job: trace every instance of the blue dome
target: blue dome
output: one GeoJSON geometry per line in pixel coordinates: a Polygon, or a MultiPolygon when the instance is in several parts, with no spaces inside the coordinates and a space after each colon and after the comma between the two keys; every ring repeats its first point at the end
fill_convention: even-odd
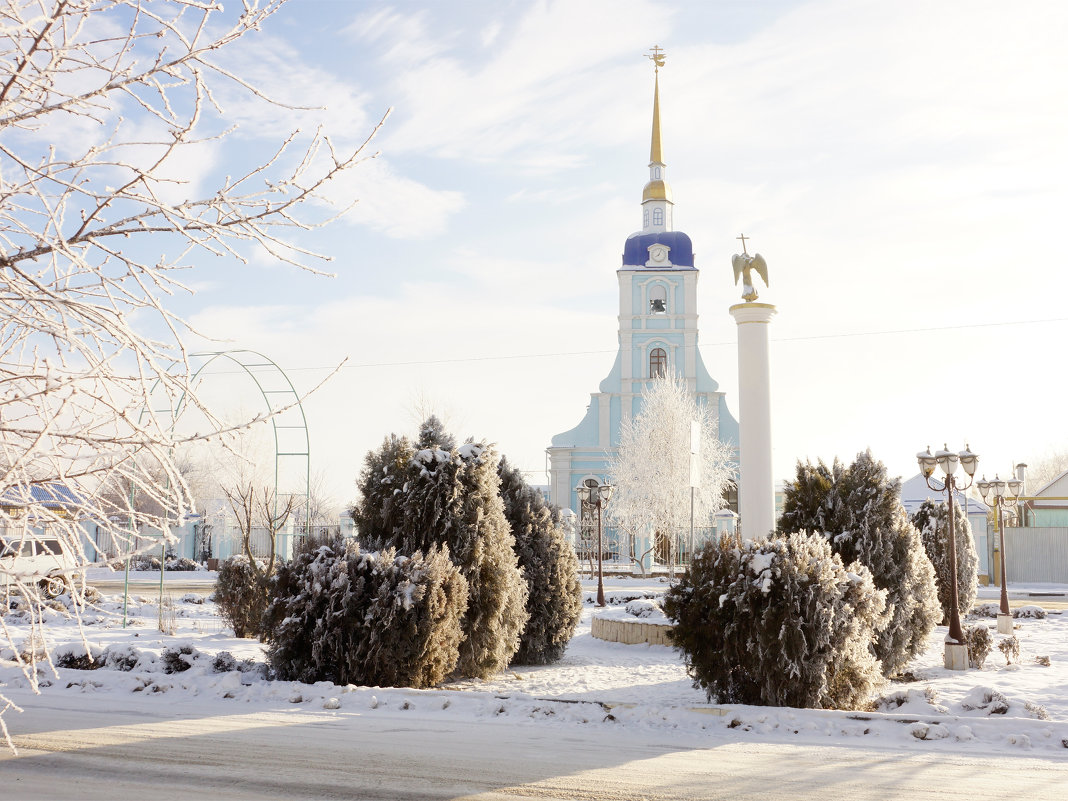
{"type": "Polygon", "coordinates": [[[622,261],[623,267],[644,267],[649,258],[648,248],[652,245],[657,243],[666,245],[670,248],[669,255],[671,266],[694,268],[694,260],[692,243],[688,235],[678,230],[658,233],[635,234],[626,239],[622,261]]]}

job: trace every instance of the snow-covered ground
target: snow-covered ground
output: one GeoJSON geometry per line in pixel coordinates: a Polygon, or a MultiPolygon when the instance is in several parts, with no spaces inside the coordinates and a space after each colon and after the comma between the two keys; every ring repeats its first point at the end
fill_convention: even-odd
{"type": "MultiPolygon", "coordinates": [[[[534,726],[611,727],[641,735],[780,741],[917,751],[1024,753],[1068,758],[1068,612],[1059,608],[1067,599],[1060,594],[1026,601],[1049,609],[1046,619],[1023,618],[1016,621],[1021,654],[1011,666],[996,646],[981,671],[949,672],[940,665],[945,628],[935,629],[928,652],[911,666],[912,681],[887,684],[869,712],[785,709],[708,704],[702,691],[694,689],[678,653],[668,647],[601,642],[591,637],[592,603],[587,604],[578,630],[562,662],[545,667],[514,667],[487,681],[463,681],[424,691],[270,681],[264,678],[262,644],[234,637],[205,596],[211,589],[212,574],[196,573],[204,591],[172,597],[174,635],[160,634],[158,596],[139,587],[130,599],[128,628],[122,628],[122,595],[108,594],[83,616],[84,640],[95,654],[107,653],[108,666],[95,670],[43,669],[40,674],[41,691],[49,704],[79,708],[85,695],[105,696],[118,708],[125,698],[156,699],[162,711],[173,705],[217,714],[244,709],[319,711],[331,715],[405,714],[473,720],[503,718],[534,726]],[[189,669],[168,673],[165,653],[189,669]]],[[[66,611],[48,611],[47,634],[53,655],[83,651],[82,635],[66,611]]],[[[0,693],[22,706],[36,703],[9,647],[0,651],[0,693]]],[[[610,579],[605,585],[610,604],[664,592],[666,584],[657,580],[610,579]]],[[[15,644],[29,639],[28,621],[20,613],[8,613],[2,620],[15,644]]],[[[1026,591],[1064,593],[1065,587],[1013,588],[1017,598],[1026,591]]],[[[5,720],[14,733],[18,733],[19,716],[8,711],[5,720]]],[[[190,574],[169,574],[167,579],[188,583],[190,574]]],[[[996,598],[997,588],[982,589],[982,599],[996,598]]],[[[594,585],[584,581],[588,599],[594,585]]],[[[993,628],[994,618],[980,619],[993,628]]]]}

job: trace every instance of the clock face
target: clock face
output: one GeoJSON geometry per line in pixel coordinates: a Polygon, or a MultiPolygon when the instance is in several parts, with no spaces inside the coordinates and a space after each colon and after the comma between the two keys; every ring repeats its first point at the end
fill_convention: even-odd
{"type": "Polygon", "coordinates": [[[664,246],[654,246],[650,248],[650,259],[657,262],[662,262],[666,260],[668,251],[664,246]]]}

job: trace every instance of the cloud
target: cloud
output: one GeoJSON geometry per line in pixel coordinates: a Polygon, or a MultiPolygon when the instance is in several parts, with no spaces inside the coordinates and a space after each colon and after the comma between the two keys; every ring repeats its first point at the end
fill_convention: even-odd
{"type": "MultiPolygon", "coordinates": [[[[474,285],[445,282],[404,285],[398,297],[346,297],[313,307],[265,306],[261,307],[215,306],[195,315],[191,321],[199,330],[226,331],[234,346],[259,351],[281,365],[302,393],[327,375],[329,368],[348,356],[350,365],[305,403],[312,438],[313,470],[328,466],[335,495],[348,498],[364,454],[390,432],[411,433],[415,427],[411,408],[422,398],[438,408],[450,409],[457,435],[488,437],[524,469],[540,469],[547,435],[577,424],[591,392],[590,373],[606,374],[612,362],[616,333],[603,323],[615,310],[610,298],[605,308],[570,311],[474,285]],[[526,416],[531,405],[538,409],[536,424],[516,426],[516,414],[526,416]],[[595,351],[584,356],[542,355],[578,352],[595,351]]],[[[226,404],[243,404],[257,412],[255,394],[235,379],[224,388],[226,404]]]]}
{"type": "Polygon", "coordinates": [[[366,225],[393,238],[423,238],[435,236],[445,231],[452,217],[466,206],[463,194],[458,191],[433,189],[411,179],[395,173],[386,159],[380,157],[362,164],[342,175],[330,185],[326,194],[338,208],[355,200],[357,205],[345,215],[346,222],[366,225]]]}
{"type": "Polygon", "coordinates": [[[573,145],[599,134],[611,139],[619,136],[612,115],[627,114],[621,82],[602,79],[620,57],[642,51],[635,45],[667,32],[670,14],[661,7],[642,0],[582,2],[543,2],[527,6],[518,18],[510,19],[492,36],[493,50],[466,47],[468,40],[456,21],[438,20],[431,36],[426,11],[407,17],[391,14],[386,25],[380,13],[373,25],[362,22],[350,30],[383,48],[382,59],[395,68],[384,91],[397,96],[398,123],[388,136],[390,151],[428,153],[439,157],[487,162],[507,161],[515,169],[540,173],[580,163],[589,156],[573,145]]]}

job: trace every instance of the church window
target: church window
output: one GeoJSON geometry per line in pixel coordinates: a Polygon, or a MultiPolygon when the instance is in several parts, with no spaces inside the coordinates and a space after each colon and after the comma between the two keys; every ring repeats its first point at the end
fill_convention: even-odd
{"type": "Polygon", "coordinates": [[[664,224],[664,214],[663,209],[658,207],[653,210],[653,225],[659,226],[664,224]]]}
{"type": "Polygon", "coordinates": [[[650,352],[649,363],[649,378],[662,378],[666,376],[667,360],[666,351],[662,348],[655,348],[650,352]]]}
{"type": "Polygon", "coordinates": [[[667,295],[665,287],[661,285],[653,285],[649,291],[649,314],[665,314],[667,311],[666,302],[667,304],[667,295]]]}
{"type": "Polygon", "coordinates": [[[643,227],[649,227],[650,213],[648,208],[645,208],[643,215],[643,227]]]}
{"type": "Polygon", "coordinates": [[[661,177],[661,172],[660,167],[654,167],[654,179],[659,180],[661,177]]]}

